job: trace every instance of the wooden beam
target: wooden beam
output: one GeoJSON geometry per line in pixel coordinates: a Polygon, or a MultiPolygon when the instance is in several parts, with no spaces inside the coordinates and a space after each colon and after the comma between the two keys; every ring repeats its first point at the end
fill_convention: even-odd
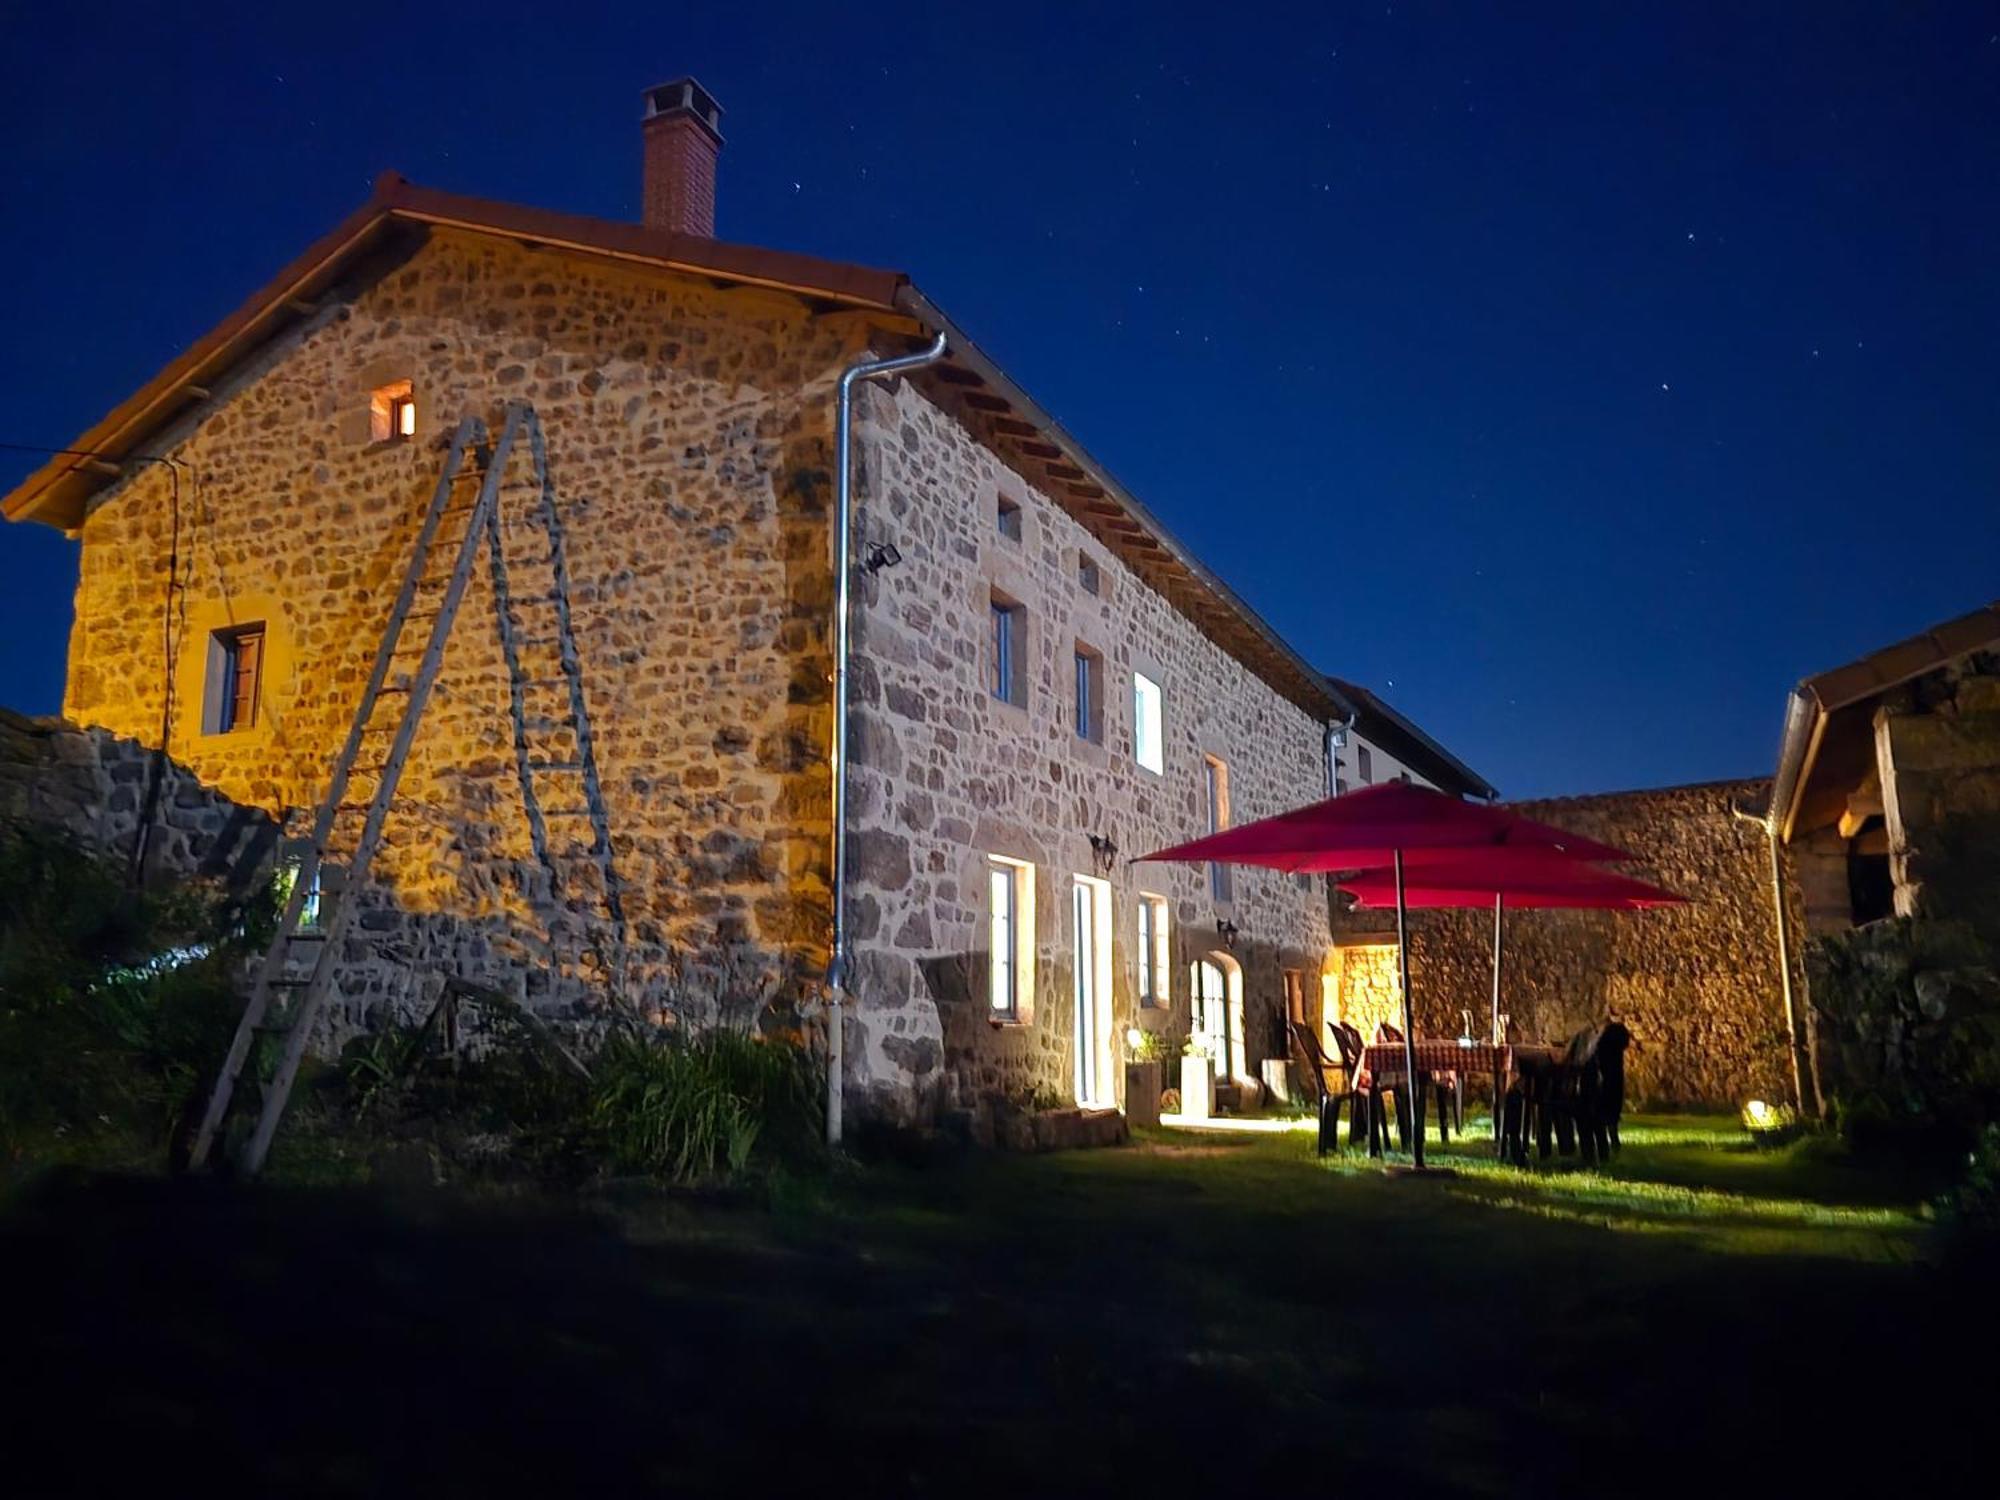
{"type": "Polygon", "coordinates": [[[966,390],[962,398],[966,405],[983,412],[1005,412],[1011,410],[1010,403],[1004,398],[982,390],[966,390]]]}

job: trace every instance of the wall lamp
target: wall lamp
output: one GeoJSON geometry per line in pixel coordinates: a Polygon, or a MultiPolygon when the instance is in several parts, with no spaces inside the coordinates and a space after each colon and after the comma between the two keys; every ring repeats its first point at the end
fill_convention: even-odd
{"type": "Polygon", "coordinates": [[[1114,839],[1108,835],[1090,834],[1088,840],[1093,852],[1095,864],[1101,874],[1108,876],[1115,870],[1118,854],[1118,847],[1114,839]]]}
{"type": "Polygon", "coordinates": [[[873,544],[863,565],[866,572],[872,575],[886,568],[892,568],[900,564],[903,559],[899,549],[892,543],[884,542],[873,544]]]}
{"type": "Polygon", "coordinates": [[[1226,950],[1234,950],[1240,933],[1238,926],[1231,921],[1219,918],[1216,923],[1216,930],[1226,950]]]}

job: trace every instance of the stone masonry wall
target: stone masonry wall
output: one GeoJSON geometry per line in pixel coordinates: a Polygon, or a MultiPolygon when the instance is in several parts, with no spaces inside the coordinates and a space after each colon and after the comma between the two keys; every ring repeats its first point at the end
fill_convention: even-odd
{"type": "MultiPolygon", "coordinates": [[[[1627,1075],[1634,1098],[1650,1102],[1735,1108],[1749,1097],[1791,1101],[1792,1077],[1772,906],[1768,845],[1761,826],[1731,816],[1733,804],[1760,804],[1770,790],[1768,781],[1742,781],[1521,803],[1523,813],[1639,854],[1640,862],[1620,868],[1691,898],[1688,905],[1636,912],[1525,910],[1505,918],[1502,1006],[1526,1037],[1561,1041],[1588,1024],[1616,1015],[1634,1032],[1627,1075]]],[[[1411,977],[1421,1032],[1457,1036],[1468,1008],[1479,1032],[1491,1007],[1491,910],[1412,912],[1411,977]]],[[[1365,912],[1341,917],[1342,942],[1393,931],[1393,913],[1365,912]]],[[[1788,884],[1794,964],[1803,915],[1788,884]]]]}
{"type": "Polygon", "coordinates": [[[1133,1025],[1184,1036],[1189,1026],[1189,964],[1219,948],[1217,918],[1232,920],[1241,934],[1221,966],[1240,965],[1248,1079],[1264,1056],[1282,1056],[1283,969],[1318,976],[1329,936],[1323,883],[1237,869],[1232,901],[1216,902],[1204,867],[1128,864],[1131,857],[1205,831],[1204,754],[1227,764],[1233,822],[1247,822],[1325,795],[1321,725],[1221,649],[1095,542],[1080,525],[908,383],[867,395],[857,438],[863,466],[859,542],[893,541],[904,561],[867,579],[861,591],[854,686],[854,926],[861,1003],[848,1035],[849,1076],[862,1097],[917,1099],[922,1107],[975,1108],[997,1098],[1073,1099],[1072,880],[1100,874],[1088,836],[1110,836],[1120,850],[1111,885],[1113,1003],[1106,1027],[1112,1084],[1121,1089],[1126,1030],[1133,1025]],[[990,1022],[987,990],[988,856],[1033,863],[1035,929],[1032,1020],[1014,1026],[990,1022]],[[1137,1008],[1137,901],[1141,891],[1168,897],[1174,926],[1169,1008],[1137,1008]],[[1002,703],[989,690],[993,590],[1026,608],[1026,705],[1002,703]],[[1132,674],[1137,668],[1165,686],[1165,776],[1142,769],[1134,760],[1132,674]],[[1074,720],[1074,648],[1079,641],[1103,656],[1103,743],[1079,738],[1074,720]],[[1021,507],[1021,539],[999,534],[999,496],[1021,507]],[[1080,586],[1079,553],[1097,564],[1099,593],[1080,586]]]}
{"type": "MultiPolygon", "coordinates": [[[[121,863],[131,860],[156,757],[143,744],[98,730],[88,731],[54,717],[26,717],[0,707],[0,828],[44,831],[64,836],[86,852],[121,863]]],[[[279,845],[277,823],[262,813],[235,805],[171,763],[162,767],[145,864],[149,873],[215,878],[236,890],[269,873],[279,845]]]]}
{"type": "MultiPolygon", "coordinates": [[[[457,417],[476,412],[497,434],[505,400],[532,401],[541,415],[567,542],[578,652],[637,960],[619,983],[647,1009],[787,995],[826,960],[830,382],[863,335],[850,316],[812,314],[794,299],[623,270],[441,230],[410,257],[262,356],[171,435],[169,451],[188,467],[177,517],[187,613],[176,656],[173,758],[229,799],[276,814],[316,803],[356,702],[457,417]],[[210,633],[260,619],[268,629],[260,719],[252,730],[201,733],[210,633]],[[370,442],[370,390],[411,380],[420,420],[414,441],[370,442]]],[[[379,999],[463,971],[557,1013],[588,1014],[605,986],[586,949],[606,926],[582,817],[550,817],[557,892],[530,844],[516,768],[508,679],[496,638],[494,582],[483,559],[475,572],[390,822],[331,1025],[351,1031],[379,999]]],[[[72,719],[150,744],[158,738],[164,678],[161,632],[176,517],[167,473],[154,465],[108,492],[85,522],[65,710],[72,719]]],[[[531,521],[534,488],[524,443],[500,492],[509,588],[528,645],[526,716],[567,717],[555,650],[547,537],[531,521]]],[[[541,785],[550,808],[582,804],[548,776],[541,785]]],[[[455,505],[470,504],[478,470],[469,462],[455,505]]],[[[356,816],[336,830],[336,851],[352,846],[356,816]]]]}

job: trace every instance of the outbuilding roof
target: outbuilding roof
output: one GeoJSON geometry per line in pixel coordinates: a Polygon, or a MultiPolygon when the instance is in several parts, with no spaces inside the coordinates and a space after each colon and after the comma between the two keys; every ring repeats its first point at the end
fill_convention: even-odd
{"type": "Polygon", "coordinates": [[[1874,762],[1872,715],[1876,701],[1893,689],[1977,651],[2000,651],[2000,600],[1842,665],[1801,680],[1788,702],[1770,815],[1784,840],[1835,820],[1847,793],[1874,762]],[[1825,795],[1819,794],[1815,783],[1825,783],[1825,795]]]}

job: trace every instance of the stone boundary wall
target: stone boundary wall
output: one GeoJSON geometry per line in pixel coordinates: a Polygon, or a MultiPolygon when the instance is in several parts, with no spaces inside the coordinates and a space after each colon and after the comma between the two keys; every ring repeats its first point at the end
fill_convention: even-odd
{"type": "MultiPolygon", "coordinates": [[[[116,861],[130,860],[155,757],[144,745],[100,729],[86,730],[55,716],[25,716],[0,707],[0,828],[45,830],[65,836],[86,852],[116,861]]],[[[279,841],[279,824],[259,810],[240,806],[199,782],[184,766],[165,764],[147,861],[149,873],[218,878],[235,889],[270,871],[279,841]]]]}
{"type": "MultiPolygon", "coordinates": [[[[1627,1080],[1633,1098],[1649,1103],[1735,1108],[1751,1097],[1790,1102],[1792,1076],[1772,902],[1768,844],[1761,826],[1732,816],[1733,805],[1760,807],[1769,794],[1769,780],[1746,780],[1519,803],[1523,813],[1634,852],[1640,861],[1619,868],[1689,897],[1690,905],[1637,912],[1526,910],[1506,916],[1502,1005],[1527,1037],[1560,1041],[1587,1025],[1615,1015],[1635,1033],[1627,1080]]],[[[1473,1012],[1475,1034],[1482,1032],[1491,1004],[1491,909],[1412,913],[1411,978],[1422,1032],[1459,1035],[1463,1009],[1473,1012]]],[[[1393,940],[1393,913],[1364,912],[1339,916],[1340,942],[1393,940]]],[[[1796,985],[1803,1010],[1804,983],[1796,939],[1803,929],[1797,894],[1787,883],[1796,985]]]]}

